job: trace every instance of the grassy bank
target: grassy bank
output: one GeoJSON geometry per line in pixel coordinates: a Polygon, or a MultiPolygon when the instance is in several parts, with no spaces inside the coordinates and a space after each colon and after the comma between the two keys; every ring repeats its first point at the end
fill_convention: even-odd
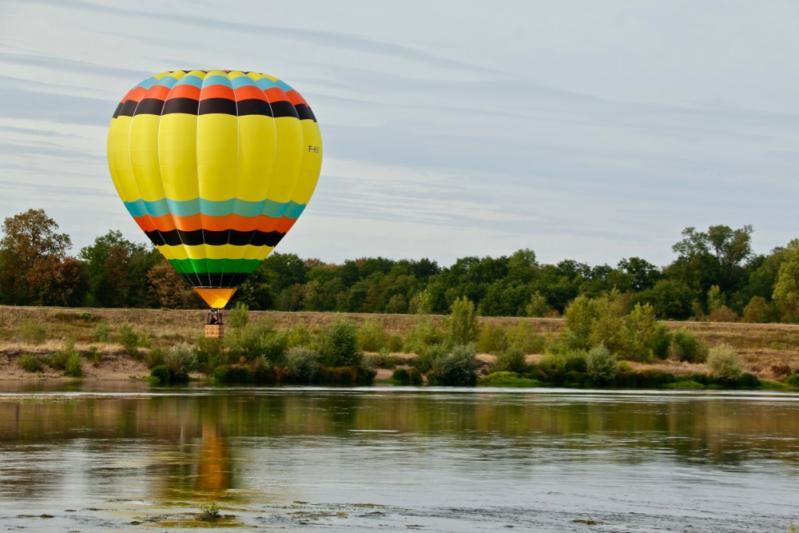
{"type": "MultiPolygon", "coordinates": [[[[23,307],[0,307],[0,379],[62,378],[67,374],[102,380],[144,378],[178,345],[185,343],[189,350],[196,350],[206,312],[201,310],[177,310],[23,307]],[[80,358],[80,370],[75,369],[75,357],[80,358]]],[[[429,345],[445,344],[449,317],[438,315],[407,315],[252,311],[248,315],[249,326],[268,324],[270,332],[286,336],[284,349],[317,343],[317,337],[341,320],[353,324],[358,341],[357,351],[364,353],[363,364],[374,370],[378,382],[414,383],[416,370],[428,380],[434,355],[429,345]],[[425,334],[442,337],[425,340],[425,334]]],[[[568,333],[564,319],[549,318],[479,317],[474,365],[477,377],[486,385],[531,386],[541,384],[588,386],[585,364],[558,352],[558,341],[568,333]],[[491,335],[512,335],[521,331],[523,363],[507,369],[507,347],[491,340],[491,335]]],[[[742,371],[767,382],[787,382],[799,368],[799,326],[783,324],[718,323],[708,322],[663,322],[670,331],[686,330],[708,348],[724,345],[734,348],[742,371]]],[[[639,361],[620,361],[616,374],[605,386],[696,388],[725,386],[713,378],[706,362],[670,356],[639,361]]],[[[277,366],[261,376],[264,383],[292,381],[277,366]]],[[[208,367],[200,379],[236,381],[236,376],[226,376],[224,371],[208,367]]],[[[234,361],[227,354],[223,363],[235,369],[253,363],[244,354],[234,361]]],[[[327,380],[351,379],[327,375],[327,380]]],[[[240,379],[258,381],[250,375],[240,379]]],[[[229,321],[230,334],[236,334],[229,321]]]]}

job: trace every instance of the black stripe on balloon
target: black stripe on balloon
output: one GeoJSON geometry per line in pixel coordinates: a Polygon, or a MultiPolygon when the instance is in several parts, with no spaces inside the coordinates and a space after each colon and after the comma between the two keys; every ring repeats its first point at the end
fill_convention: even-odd
{"type": "Polygon", "coordinates": [[[303,120],[307,119],[311,120],[316,121],[316,119],[310,107],[306,104],[299,104],[294,106],[300,119],[303,120]]]}
{"type": "Polygon", "coordinates": [[[176,230],[169,231],[156,231],[146,232],[147,236],[157,246],[168,245],[172,246],[181,245],[187,245],[192,246],[205,244],[210,245],[223,245],[227,244],[239,246],[243,245],[268,246],[273,247],[278,244],[285,234],[281,232],[243,231],[228,230],[218,231],[201,230],[191,231],[176,230]]]}
{"type": "Polygon", "coordinates": [[[277,101],[275,102],[270,102],[270,104],[274,117],[292,117],[299,118],[298,113],[294,105],[287,101],[277,101]]]}
{"type": "Polygon", "coordinates": [[[112,118],[116,118],[119,114],[119,113],[123,106],[123,104],[121,101],[116,108],[112,116],[112,118]]]}
{"type": "MultiPolygon", "coordinates": [[[[194,288],[235,288],[242,284],[249,274],[243,273],[227,273],[201,272],[198,277],[204,281],[202,283],[190,282],[194,288]]],[[[186,274],[184,278],[188,279],[186,274]]]]}
{"type": "Polygon", "coordinates": [[[154,115],[161,115],[162,110],[164,105],[164,100],[150,98],[146,98],[140,101],[134,112],[134,116],[145,114],[154,115]]]}
{"type": "Polygon", "coordinates": [[[138,102],[133,100],[128,100],[119,105],[114,116],[133,116],[133,115],[138,104],[138,102]]]}
{"type": "Polygon", "coordinates": [[[259,115],[272,116],[272,110],[269,104],[265,101],[257,99],[248,99],[239,101],[235,104],[237,105],[238,116],[259,115]]]}
{"type": "Polygon", "coordinates": [[[212,114],[226,114],[236,116],[236,102],[226,98],[209,98],[200,101],[198,115],[212,114]]]}
{"type": "Polygon", "coordinates": [[[175,113],[181,113],[195,115],[197,114],[199,102],[195,99],[185,98],[174,98],[166,100],[161,113],[163,115],[175,113]]]}

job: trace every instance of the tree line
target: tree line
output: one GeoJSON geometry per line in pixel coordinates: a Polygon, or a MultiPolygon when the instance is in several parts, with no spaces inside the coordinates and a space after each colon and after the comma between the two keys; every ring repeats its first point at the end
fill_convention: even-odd
{"type": "MultiPolygon", "coordinates": [[[[746,320],[752,322],[799,322],[799,239],[764,254],[755,254],[751,246],[752,226],[734,228],[718,224],[703,231],[688,227],[672,248],[677,258],[664,268],[637,257],[624,258],[616,265],[591,265],[567,259],[554,264],[539,263],[533,250],[523,249],[505,257],[463,257],[447,268],[430,259],[394,260],[381,257],[354,259],[335,264],[273,252],[240,288],[233,299],[255,309],[404,313],[448,313],[454,301],[464,297],[475,303],[480,314],[490,316],[559,316],[576,296],[596,297],[613,292],[621,293],[629,305],[650,304],[659,318],[672,319],[746,320]]],[[[117,231],[109,231],[73,256],[68,254],[72,241],[42,209],[32,209],[4,219],[0,247],[0,303],[14,305],[187,308],[204,306],[192,290],[152,246],[128,241],[117,231]]]]}

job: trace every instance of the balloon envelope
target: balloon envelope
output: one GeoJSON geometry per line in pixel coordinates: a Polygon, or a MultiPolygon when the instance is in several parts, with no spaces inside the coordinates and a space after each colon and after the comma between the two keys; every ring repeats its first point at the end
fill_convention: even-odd
{"type": "Polygon", "coordinates": [[[313,193],[320,172],[322,156],[321,135],[314,115],[303,97],[283,81],[267,74],[237,71],[176,70],[161,73],[144,80],[126,94],[115,111],[108,129],[108,163],[117,192],[131,215],[161,253],[212,308],[223,308],[244,279],[257,268],[300,216],[313,193]]]}

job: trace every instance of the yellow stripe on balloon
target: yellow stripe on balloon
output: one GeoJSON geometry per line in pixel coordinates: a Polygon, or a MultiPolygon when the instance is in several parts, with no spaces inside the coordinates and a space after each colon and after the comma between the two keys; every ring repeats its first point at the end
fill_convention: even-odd
{"type": "Polygon", "coordinates": [[[125,116],[118,116],[112,120],[109,127],[108,146],[108,157],[109,167],[114,184],[121,199],[126,202],[136,200],[138,196],[138,190],[132,168],[129,147],[131,117],[125,116]]]}
{"type": "Polygon", "coordinates": [[[177,113],[160,116],[158,136],[159,161],[163,187],[166,197],[176,201],[196,199],[199,195],[197,172],[197,116],[177,113]]]}
{"type": "Polygon", "coordinates": [[[251,259],[265,259],[273,249],[273,247],[267,246],[243,245],[220,245],[216,246],[208,245],[181,245],[173,246],[167,245],[157,246],[158,251],[168,260],[177,259],[242,259],[246,258],[251,259]]]}
{"type": "Polygon", "coordinates": [[[164,197],[159,161],[158,143],[159,115],[141,114],[133,117],[131,122],[129,147],[132,172],[141,198],[146,201],[152,201],[159,200],[164,197]]]}
{"type": "Polygon", "coordinates": [[[275,157],[277,138],[275,119],[271,117],[259,115],[238,116],[238,167],[237,180],[235,184],[235,197],[247,201],[260,201],[266,198],[275,163],[275,157]]]}
{"type": "Polygon", "coordinates": [[[307,204],[311,197],[315,189],[321,169],[322,157],[322,143],[320,131],[317,122],[310,120],[301,120],[304,136],[303,154],[301,163],[299,180],[295,189],[293,192],[291,200],[300,204],[307,204]]]}

